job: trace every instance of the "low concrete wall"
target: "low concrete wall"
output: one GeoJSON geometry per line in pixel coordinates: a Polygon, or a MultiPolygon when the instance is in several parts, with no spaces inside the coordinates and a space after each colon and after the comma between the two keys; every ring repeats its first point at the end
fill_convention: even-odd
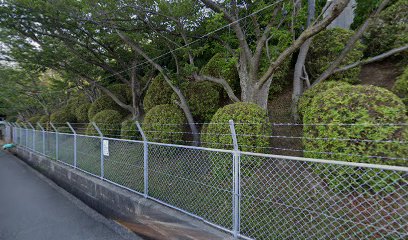
{"type": "MultiPolygon", "coordinates": [[[[23,148],[16,147],[13,151],[18,157],[66,190],[103,215],[113,219],[119,219],[128,222],[140,222],[140,219],[150,219],[150,222],[165,222],[169,224],[174,228],[180,225],[179,234],[181,229],[185,228],[193,231],[197,228],[196,237],[185,239],[232,239],[231,235],[225,233],[216,229],[205,223],[188,215],[170,208],[126,190],[61,163],[33,153],[23,148]]],[[[169,239],[172,239],[171,234],[169,231],[169,239]]],[[[156,225],[160,227],[161,223],[156,225]]]]}

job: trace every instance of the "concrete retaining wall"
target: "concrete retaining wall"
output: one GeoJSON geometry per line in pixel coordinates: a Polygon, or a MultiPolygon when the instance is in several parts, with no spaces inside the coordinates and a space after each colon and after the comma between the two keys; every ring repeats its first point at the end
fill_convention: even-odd
{"type": "MultiPolygon", "coordinates": [[[[191,236],[196,236],[187,239],[232,239],[231,235],[222,232],[199,220],[148,199],[92,176],[58,162],[33,153],[22,148],[16,148],[14,152],[18,157],[66,190],[103,215],[113,219],[119,219],[128,222],[133,222],[144,223],[139,219],[149,219],[149,226],[153,221],[157,227],[171,225],[171,228],[177,229],[179,236],[182,235],[182,229],[188,229],[191,236]]],[[[162,231],[168,231],[168,239],[177,239],[177,237],[171,237],[173,233],[165,227],[162,231]]]]}

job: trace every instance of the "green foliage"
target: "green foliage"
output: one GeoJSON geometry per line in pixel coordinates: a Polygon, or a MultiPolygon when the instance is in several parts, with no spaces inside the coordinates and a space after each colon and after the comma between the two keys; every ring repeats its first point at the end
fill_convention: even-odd
{"type": "Polygon", "coordinates": [[[88,116],[88,112],[91,105],[90,103],[84,103],[86,104],[82,104],[76,107],[75,111],[75,115],[78,122],[83,123],[87,123],[89,121],[88,116]]]}
{"type": "Polygon", "coordinates": [[[306,112],[311,104],[314,97],[323,92],[334,87],[340,86],[344,86],[349,85],[349,84],[345,82],[329,81],[325,81],[320,83],[313,87],[305,91],[299,100],[298,105],[298,111],[301,117],[302,116],[306,113],[306,112]]]}
{"type": "MultiPolygon", "coordinates": [[[[204,146],[214,148],[233,149],[233,143],[229,124],[229,120],[233,120],[235,124],[235,128],[240,151],[257,152],[265,152],[265,147],[269,147],[269,138],[264,136],[269,135],[271,130],[268,120],[267,112],[255,104],[251,103],[238,102],[233,104],[228,105],[218,110],[213,117],[211,122],[209,124],[202,127],[202,141],[204,146]]],[[[211,158],[212,173],[216,176],[221,177],[231,174],[231,160],[223,157],[211,158]]],[[[260,162],[247,161],[243,164],[241,170],[243,174],[250,174],[255,166],[259,166],[260,162]]]]}
{"type": "MultiPolygon", "coordinates": [[[[115,110],[103,110],[95,115],[92,119],[92,121],[96,123],[99,128],[104,136],[113,137],[117,138],[120,134],[121,124],[123,117],[121,113],[115,110]]],[[[93,127],[91,123],[87,126],[86,133],[88,135],[98,135],[98,134],[95,128],[93,127]]]]}
{"type": "Polygon", "coordinates": [[[66,109],[71,113],[75,115],[76,114],[76,110],[78,107],[79,106],[84,104],[89,103],[89,99],[86,98],[85,95],[81,94],[79,96],[71,97],[72,98],[68,99],[66,109]]]}
{"type": "Polygon", "coordinates": [[[200,71],[200,74],[225,79],[231,87],[236,94],[239,93],[239,76],[236,67],[237,62],[237,58],[232,57],[224,53],[216,53],[207,63],[200,71]]]}
{"type": "MultiPolygon", "coordinates": [[[[187,86],[183,91],[184,96],[185,96],[193,116],[196,121],[203,122],[209,122],[219,107],[220,103],[220,97],[219,88],[214,83],[208,82],[190,82],[187,86]]],[[[173,92],[172,97],[172,101],[178,101],[178,96],[173,92]]]]}
{"type": "MultiPolygon", "coordinates": [[[[408,126],[388,125],[379,126],[375,124],[406,123],[405,106],[399,98],[389,91],[380,87],[344,85],[332,88],[314,97],[303,118],[304,125],[304,146],[306,151],[305,156],[312,158],[322,158],[354,162],[362,162],[389,165],[400,165],[407,166],[407,162],[403,160],[393,160],[388,158],[403,158],[408,156],[408,145],[400,143],[408,138],[408,126]],[[324,123],[333,125],[307,125],[307,124],[324,123]],[[373,140],[371,141],[358,141],[360,140],[373,140]],[[384,156],[384,158],[371,156],[384,156]],[[329,152],[334,154],[323,154],[329,152]]],[[[327,182],[330,187],[340,191],[365,186],[368,191],[378,192],[385,186],[391,186],[398,176],[387,175],[383,172],[360,169],[347,168],[341,171],[332,170],[326,166],[321,165],[316,170],[327,182]]]]}
{"type": "Polygon", "coordinates": [[[408,43],[408,13],[408,2],[405,0],[399,0],[381,12],[379,16],[375,19],[371,23],[364,37],[364,42],[367,46],[365,54],[368,56],[375,56],[397,47],[403,46],[408,43]]]}
{"type": "Polygon", "coordinates": [[[136,125],[134,120],[130,119],[127,119],[121,123],[121,138],[123,139],[138,140],[142,140],[140,133],[137,129],[136,125]]]}
{"type": "Polygon", "coordinates": [[[38,121],[45,130],[49,130],[50,128],[49,124],[50,120],[50,116],[46,115],[44,115],[38,120],[40,121],[38,121]]]}
{"type": "Polygon", "coordinates": [[[35,115],[31,117],[28,119],[28,123],[29,122],[35,126],[37,125],[37,121],[38,123],[41,117],[41,115],[35,115]]]}
{"type": "Polygon", "coordinates": [[[50,115],[50,121],[55,124],[65,124],[66,122],[75,123],[76,121],[75,115],[74,115],[67,109],[62,109],[60,110],[55,112],[50,115]]]}
{"type": "Polygon", "coordinates": [[[354,9],[354,13],[355,15],[354,20],[351,26],[352,29],[357,29],[361,24],[365,22],[365,21],[369,16],[378,6],[381,1],[379,0],[356,0],[356,8],[354,9]]]}
{"type": "Polygon", "coordinates": [[[231,149],[232,140],[230,133],[229,120],[233,120],[236,124],[235,127],[241,151],[256,152],[264,152],[264,147],[268,147],[269,143],[268,138],[258,136],[261,135],[268,135],[270,130],[268,122],[268,117],[267,112],[255,104],[249,103],[239,102],[237,103],[231,104],[219,109],[215,114],[206,128],[207,133],[202,137],[202,141],[207,143],[207,147],[231,149]],[[245,135],[259,135],[257,136],[243,136],[245,135]]]}
{"type": "Polygon", "coordinates": [[[114,84],[107,87],[107,89],[111,91],[120,101],[126,104],[131,104],[132,102],[132,93],[131,89],[128,85],[124,84],[114,84]]]}
{"type": "MultiPolygon", "coordinates": [[[[325,71],[341,52],[349,39],[353,35],[353,31],[340,28],[331,28],[333,29],[328,29],[321,32],[313,38],[306,61],[307,69],[310,73],[311,79],[316,79],[319,75],[325,71]]],[[[350,83],[355,83],[359,82],[360,67],[356,67],[351,69],[333,74],[329,80],[342,81],[350,83]]],[[[357,41],[353,48],[342,62],[339,67],[353,63],[361,59],[363,56],[364,45],[359,41],[357,41]]]]}
{"type": "MultiPolygon", "coordinates": [[[[269,47],[268,51],[264,50],[260,66],[260,72],[261,76],[264,72],[266,72],[272,62],[276,60],[276,59],[285,49],[291,45],[292,41],[292,36],[290,32],[286,30],[280,30],[272,27],[271,33],[271,37],[268,42],[269,47]]],[[[270,100],[275,95],[283,90],[284,86],[288,84],[291,81],[287,81],[287,75],[289,71],[290,65],[290,57],[281,64],[277,70],[273,75],[272,83],[270,87],[269,96],[270,100]]]]}
{"type": "Polygon", "coordinates": [[[162,75],[160,73],[158,76],[153,79],[145,95],[143,103],[144,109],[147,112],[151,110],[154,107],[158,105],[167,104],[171,104],[171,96],[173,92],[172,88],[166,83],[162,75]]]}
{"type": "Polygon", "coordinates": [[[123,115],[125,114],[125,110],[122,108],[112,100],[113,99],[107,96],[101,96],[94,102],[93,102],[89,108],[88,113],[88,119],[93,119],[94,116],[98,113],[105,110],[115,110],[122,114],[123,115]]]}
{"type": "Polygon", "coordinates": [[[408,105],[408,66],[407,66],[402,74],[402,75],[399,76],[394,84],[393,91],[396,95],[400,97],[405,104],[406,105],[408,105]]]}
{"type": "Polygon", "coordinates": [[[147,112],[143,122],[143,129],[145,132],[147,139],[150,141],[166,143],[178,143],[184,138],[182,133],[184,129],[184,123],[186,122],[184,114],[180,108],[174,105],[168,104],[164,104],[153,107],[150,111],[147,112]]]}

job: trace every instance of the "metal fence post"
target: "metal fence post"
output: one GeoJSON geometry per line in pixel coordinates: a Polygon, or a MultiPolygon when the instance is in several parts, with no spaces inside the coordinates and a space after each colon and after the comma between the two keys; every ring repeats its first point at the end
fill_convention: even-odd
{"type": "Polygon", "coordinates": [[[237,238],[239,234],[240,230],[240,152],[239,150],[237,138],[235,130],[234,122],[233,120],[229,120],[229,124],[231,132],[231,138],[232,136],[234,150],[233,155],[233,233],[235,238],[237,238]]]}
{"type": "Polygon", "coordinates": [[[21,144],[21,141],[22,133],[20,125],[17,123],[15,123],[18,128],[18,136],[19,134],[18,140],[18,144],[22,145],[21,144]]]}
{"type": "Polygon", "coordinates": [[[58,144],[59,146],[58,141],[58,131],[57,129],[52,122],[50,122],[50,126],[52,127],[55,132],[56,144],[56,160],[58,160],[59,151],[58,144]]]}
{"type": "Polygon", "coordinates": [[[35,129],[31,123],[29,122],[27,122],[28,124],[32,129],[32,149],[35,153],[35,129]]]}
{"type": "Polygon", "coordinates": [[[147,198],[148,196],[148,182],[149,184],[148,175],[148,144],[147,139],[138,121],[136,121],[136,125],[143,139],[144,151],[144,189],[144,197],[147,198]]]}
{"type": "Polygon", "coordinates": [[[42,133],[42,140],[43,138],[42,145],[42,151],[43,155],[47,155],[45,153],[45,130],[39,122],[37,122],[37,126],[41,129],[42,133]]]}
{"type": "Polygon", "coordinates": [[[100,156],[101,162],[100,168],[101,170],[101,174],[100,178],[103,179],[104,177],[104,160],[103,147],[103,143],[104,137],[98,126],[97,126],[95,122],[92,122],[92,124],[97,131],[100,136],[101,140],[100,156]]]}
{"type": "Polygon", "coordinates": [[[67,122],[67,124],[72,132],[73,132],[74,136],[74,167],[76,170],[77,166],[77,134],[76,132],[69,122],[67,122]]]}

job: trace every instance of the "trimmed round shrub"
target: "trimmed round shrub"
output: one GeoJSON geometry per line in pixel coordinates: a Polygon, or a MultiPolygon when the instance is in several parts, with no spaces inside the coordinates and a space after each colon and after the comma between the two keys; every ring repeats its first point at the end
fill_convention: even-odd
{"type": "Polygon", "coordinates": [[[233,120],[235,124],[235,128],[239,147],[241,151],[254,152],[265,152],[264,149],[269,146],[269,139],[264,135],[269,135],[271,129],[269,124],[267,112],[257,105],[252,103],[239,102],[237,103],[231,104],[219,109],[215,114],[206,128],[206,133],[202,137],[202,141],[206,142],[206,146],[216,148],[232,149],[232,141],[229,120],[233,120]]]}
{"type": "MultiPolygon", "coordinates": [[[[408,157],[408,145],[400,142],[406,140],[408,136],[408,126],[391,125],[397,123],[406,123],[407,119],[405,106],[399,98],[391,92],[383,88],[368,85],[360,86],[344,85],[332,88],[314,97],[303,118],[304,125],[304,145],[306,157],[332,159],[353,162],[360,162],[389,165],[399,165],[408,166],[407,161],[398,159],[408,157]],[[330,125],[318,125],[324,123],[330,125]]],[[[401,178],[393,173],[366,168],[336,167],[323,164],[317,164],[316,169],[327,182],[330,187],[339,191],[353,189],[367,190],[376,192],[389,189],[382,189],[401,178]]]]}
{"type": "Polygon", "coordinates": [[[88,116],[88,112],[91,105],[90,103],[86,103],[79,106],[75,109],[75,115],[78,122],[83,123],[87,123],[89,121],[88,116]]]}
{"type": "Polygon", "coordinates": [[[403,73],[399,76],[394,84],[393,91],[396,95],[400,97],[405,104],[406,105],[408,105],[408,67],[406,67],[403,73]]]}
{"type": "Polygon", "coordinates": [[[47,115],[43,115],[39,120],[40,121],[38,121],[45,130],[49,130],[50,128],[49,124],[50,118],[51,117],[47,115]]]}
{"type": "MultiPolygon", "coordinates": [[[[202,131],[202,141],[204,146],[214,148],[233,149],[233,143],[229,124],[229,120],[233,120],[235,124],[235,129],[237,136],[238,146],[241,151],[254,152],[266,152],[266,149],[269,145],[269,138],[265,136],[270,135],[271,130],[267,112],[257,105],[252,103],[240,102],[228,105],[218,110],[213,117],[211,122],[207,126],[203,126],[202,131]]],[[[211,165],[213,176],[224,177],[232,174],[231,167],[232,161],[230,155],[224,157],[220,156],[209,160],[213,163],[211,165]]],[[[248,175],[258,167],[261,165],[261,161],[254,161],[249,157],[241,156],[241,170],[243,174],[248,175]]]]}
{"type": "Polygon", "coordinates": [[[72,97],[68,99],[67,104],[67,108],[66,106],[67,111],[71,112],[71,113],[75,114],[75,112],[78,106],[85,104],[90,102],[88,98],[86,98],[86,96],[82,94],[81,94],[78,96],[72,97]]]}
{"type": "Polygon", "coordinates": [[[307,110],[307,109],[311,104],[312,101],[314,97],[323,92],[334,87],[341,86],[345,86],[350,84],[344,82],[330,81],[324,81],[326,82],[321,82],[315,86],[305,91],[299,100],[298,105],[298,111],[301,117],[302,116],[303,116],[307,110]]]}
{"type": "MultiPolygon", "coordinates": [[[[408,2],[405,0],[399,0],[381,12],[378,17],[371,22],[369,27],[364,35],[363,41],[367,45],[366,54],[368,56],[375,56],[395,48],[403,46],[408,43],[408,23],[408,2]]],[[[399,53],[402,54],[406,57],[406,53],[399,53]]]]}
{"type": "MultiPolygon", "coordinates": [[[[217,87],[214,83],[208,82],[191,82],[186,88],[183,92],[185,96],[193,116],[196,121],[205,122],[209,122],[219,107],[220,101],[220,95],[217,87]]],[[[173,93],[172,96],[173,101],[178,101],[178,97],[176,93],[173,93]]]]}
{"type": "MultiPolygon", "coordinates": [[[[310,74],[311,79],[315,79],[326,70],[342,51],[350,37],[354,34],[353,31],[340,28],[333,28],[322,31],[313,38],[306,61],[307,68],[310,74]]],[[[330,76],[330,80],[341,81],[351,83],[355,83],[359,82],[360,67],[356,67],[345,71],[336,73],[330,76]]],[[[353,63],[359,60],[363,57],[364,45],[359,41],[357,41],[353,48],[340,65],[340,67],[353,63]]]]}
{"type": "Polygon", "coordinates": [[[28,123],[29,122],[35,126],[37,125],[37,121],[38,123],[41,117],[41,115],[36,115],[31,117],[28,119],[28,123]]]}
{"type": "Polygon", "coordinates": [[[147,112],[143,122],[143,129],[147,138],[149,141],[167,143],[180,143],[183,137],[184,125],[186,121],[185,116],[183,112],[178,106],[169,104],[164,104],[153,107],[150,111],[147,112]]]}
{"type": "Polygon", "coordinates": [[[121,138],[123,139],[138,140],[142,140],[142,138],[139,131],[137,129],[135,121],[131,119],[127,119],[121,123],[121,138]]]}
{"type": "Polygon", "coordinates": [[[124,84],[114,84],[107,87],[107,89],[111,91],[119,100],[126,104],[131,104],[132,102],[132,93],[131,89],[128,85],[124,84]]]}
{"type": "Polygon", "coordinates": [[[123,117],[126,113],[126,110],[122,108],[117,104],[108,96],[101,96],[94,102],[93,102],[89,108],[88,113],[88,120],[93,119],[94,116],[98,113],[105,110],[115,110],[119,112],[123,117]]]}
{"type": "Polygon", "coordinates": [[[50,122],[54,123],[55,124],[65,124],[66,122],[75,123],[76,121],[75,115],[74,115],[67,109],[62,109],[51,114],[50,117],[50,122]]]}
{"type": "Polygon", "coordinates": [[[152,108],[158,105],[167,104],[171,104],[171,98],[173,91],[171,87],[166,83],[162,75],[161,74],[159,75],[153,79],[147,91],[143,100],[143,105],[146,112],[150,111],[152,108]]]}
{"type": "MultiPolygon", "coordinates": [[[[225,79],[229,84],[235,93],[235,94],[239,94],[239,81],[240,81],[237,69],[236,68],[237,59],[230,56],[224,53],[216,53],[207,63],[207,64],[202,67],[199,74],[225,79]]],[[[222,92],[226,95],[225,91],[222,92]]]]}
{"type": "Polygon", "coordinates": [[[56,127],[59,132],[68,133],[72,133],[72,132],[67,125],[66,122],[73,123],[77,122],[76,121],[75,115],[74,115],[66,109],[61,109],[63,110],[60,110],[51,114],[50,117],[50,122],[52,122],[56,127]]]}
{"type": "MultiPolygon", "coordinates": [[[[99,128],[104,136],[117,138],[120,134],[121,124],[123,117],[121,113],[117,111],[113,110],[105,110],[96,114],[92,119],[92,121],[96,123],[96,124],[99,128]]],[[[88,135],[98,135],[98,133],[91,123],[87,125],[86,134],[88,135]]]]}

